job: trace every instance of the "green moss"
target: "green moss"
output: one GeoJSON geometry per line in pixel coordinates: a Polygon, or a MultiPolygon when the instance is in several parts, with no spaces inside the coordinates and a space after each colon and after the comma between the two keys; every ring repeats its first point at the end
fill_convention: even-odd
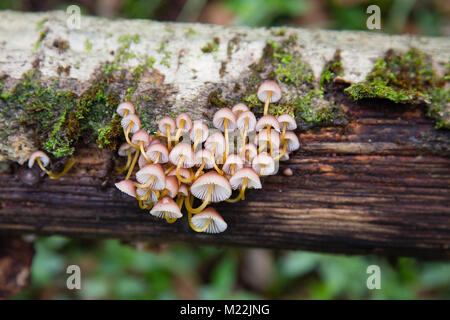
{"type": "Polygon", "coordinates": [[[92,49],[92,43],[87,39],[86,38],[84,45],[85,43],[85,48],[87,53],[90,53],[92,49]]]}
{"type": "Polygon", "coordinates": [[[188,27],[187,34],[189,36],[193,36],[198,34],[198,32],[194,29],[191,27],[189,29],[188,27]]]}
{"type": "Polygon", "coordinates": [[[209,53],[213,52],[218,51],[219,46],[220,42],[220,39],[217,37],[216,37],[212,40],[214,41],[208,41],[205,46],[202,47],[201,50],[204,53],[209,53]]]}
{"type": "Polygon", "coordinates": [[[391,50],[386,53],[385,57],[378,59],[373,68],[366,78],[366,81],[354,84],[345,90],[354,100],[366,98],[378,98],[387,99],[397,103],[427,103],[429,107],[427,115],[436,120],[436,128],[449,128],[448,123],[448,113],[445,109],[445,104],[449,102],[448,96],[442,88],[446,79],[446,74],[441,80],[434,72],[430,58],[423,53],[416,49],[412,48],[402,55],[394,52],[391,50]]]}
{"type": "Polygon", "coordinates": [[[160,44],[160,46],[156,51],[159,53],[164,53],[164,54],[160,62],[160,64],[165,66],[170,69],[170,65],[169,60],[171,56],[171,52],[167,51],[166,48],[166,47],[168,43],[168,39],[160,44]]]}
{"type": "Polygon", "coordinates": [[[209,108],[214,107],[223,108],[228,106],[228,102],[224,99],[221,96],[220,92],[218,91],[214,91],[210,93],[207,100],[207,104],[209,108]]]}
{"type": "Polygon", "coordinates": [[[41,30],[43,27],[46,21],[47,23],[48,19],[49,18],[44,18],[40,20],[36,23],[36,30],[41,30]]]}
{"type": "Polygon", "coordinates": [[[33,51],[37,50],[41,44],[42,42],[45,38],[48,32],[48,29],[43,29],[45,30],[40,31],[38,39],[35,43],[33,47],[33,51]]]}
{"type": "Polygon", "coordinates": [[[331,61],[327,62],[322,72],[319,83],[322,89],[326,86],[337,76],[342,76],[343,74],[343,69],[341,59],[340,52],[341,51],[337,50],[334,55],[333,59],[331,61]]]}

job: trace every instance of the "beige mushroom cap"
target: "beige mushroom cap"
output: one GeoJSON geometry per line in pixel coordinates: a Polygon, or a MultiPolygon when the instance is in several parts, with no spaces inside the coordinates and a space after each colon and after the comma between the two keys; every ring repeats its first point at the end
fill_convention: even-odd
{"type": "Polygon", "coordinates": [[[130,130],[131,133],[135,133],[136,132],[140,129],[141,125],[140,119],[134,114],[130,114],[121,119],[121,126],[126,130],[131,123],[133,123],[133,124],[130,130]]]}
{"type": "Polygon", "coordinates": [[[177,128],[180,128],[181,126],[181,121],[183,120],[185,121],[182,130],[180,131],[184,133],[186,132],[190,132],[193,126],[193,123],[189,114],[185,113],[182,113],[177,116],[175,121],[176,123],[177,128]]]}
{"type": "Polygon", "coordinates": [[[182,156],[184,156],[183,161],[181,167],[185,168],[189,168],[194,166],[195,162],[194,161],[194,153],[191,146],[189,144],[185,143],[178,143],[172,150],[169,155],[169,159],[171,163],[177,166],[182,156]]]}
{"type": "Polygon", "coordinates": [[[169,126],[171,134],[176,130],[176,125],[175,120],[169,117],[165,117],[158,121],[158,128],[161,133],[165,135],[167,135],[167,126],[169,126]]]}
{"type": "Polygon", "coordinates": [[[257,96],[260,101],[265,102],[267,98],[269,90],[270,91],[272,92],[270,100],[271,103],[276,102],[280,99],[282,95],[281,90],[279,86],[275,81],[267,80],[262,83],[259,87],[257,92],[257,96]]]}
{"type": "Polygon", "coordinates": [[[28,162],[28,167],[31,168],[32,168],[37,158],[39,158],[43,166],[45,167],[49,164],[50,160],[48,156],[42,151],[39,150],[35,151],[31,154],[29,159],[28,162]]]}
{"type": "Polygon", "coordinates": [[[122,192],[132,197],[136,197],[136,188],[131,180],[123,180],[115,184],[115,186],[122,192]]]}
{"type": "Polygon", "coordinates": [[[280,126],[278,120],[272,115],[266,115],[262,117],[261,117],[256,124],[255,128],[257,132],[259,132],[269,126],[274,130],[278,132],[280,132],[280,126]]]}
{"type": "Polygon", "coordinates": [[[239,155],[235,154],[232,154],[228,156],[222,168],[222,169],[226,174],[230,175],[232,174],[231,170],[233,163],[234,165],[234,172],[238,171],[239,169],[243,168],[244,163],[243,163],[242,159],[239,155]]]}
{"type": "Polygon", "coordinates": [[[128,155],[127,151],[130,150],[131,154],[132,153],[136,152],[136,149],[132,148],[129,144],[125,142],[120,146],[118,151],[118,155],[123,157],[128,155]]]}
{"type": "Polygon", "coordinates": [[[239,189],[243,184],[246,177],[248,179],[247,186],[248,188],[261,189],[262,185],[259,177],[257,173],[251,168],[243,168],[239,170],[231,177],[230,182],[231,185],[234,190],[239,189]]]}
{"type": "Polygon", "coordinates": [[[117,108],[116,111],[121,117],[123,117],[126,110],[128,110],[128,114],[135,114],[135,109],[134,104],[128,101],[123,101],[125,102],[120,103],[117,108]]]}
{"type": "Polygon", "coordinates": [[[145,130],[141,129],[134,133],[131,139],[131,142],[134,144],[139,146],[140,142],[142,141],[145,148],[149,145],[150,145],[151,140],[150,136],[145,130]]]}
{"type": "Polygon", "coordinates": [[[165,196],[157,202],[151,210],[150,213],[152,215],[161,218],[165,218],[166,213],[169,219],[177,218],[177,219],[182,217],[182,214],[178,206],[173,199],[167,196],[165,196]]]}
{"type": "Polygon", "coordinates": [[[203,160],[205,163],[204,167],[205,169],[209,169],[213,168],[213,165],[211,157],[211,153],[209,150],[205,149],[200,149],[202,150],[197,151],[194,158],[195,166],[201,166],[203,160]]]}
{"type": "Polygon", "coordinates": [[[232,109],[233,113],[235,113],[235,114],[238,118],[240,114],[249,110],[249,108],[243,103],[239,103],[235,105],[234,105],[232,109]]]}
{"type": "Polygon", "coordinates": [[[274,174],[275,170],[275,163],[273,159],[268,153],[264,152],[262,152],[257,156],[253,159],[252,166],[252,167],[257,173],[262,175],[263,176],[274,174]],[[264,164],[264,168],[262,172],[261,174],[261,169],[264,164]]]}
{"type": "Polygon", "coordinates": [[[150,187],[155,190],[163,190],[165,186],[165,176],[164,171],[161,165],[159,164],[148,164],[136,172],[136,178],[140,184],[144,184],[147,183],[152,176],[156,176],[155,177],[154,181],[150,187]]]}
{"type": "Polygon", "coordinates": [[[169,152],[167,146],[161,143],[154,143],[156,144],[151,144],[148,148],[146,152],[146,155],[154,162],[155,162],[158,156],[158,152],[160,154],[158,163],[167,163],[169,160],[169,152]]]}
{"type": "Polygon", "coordinates": [[[229,131],[233,131],[236,127],[236,120],[237,120],[236,116],[231,109],[227,108],[222,108],[215,113],[213,119],[213,123],[214,127],[215,127],[223,132],[224,131],[225,123],[225,119],[227,119],[227,127],[229,131]]]}
{"type": "Polygon", "coordinates": [[[284,138],[285,141],[282,143],[288,143],[287,147],[287,151],[290,152],[292,152],[298,150],[300,147],[300,143],[298,138],[296,134],[292,131],[287,131],[284,138]]]}
{"type": "Polygon", "coordinates": [[[202,142],[206,141],[209,135],[209,130],[205,123],[201,120],[197,120],[193,122],[193,125],[190,134],[190,138],[193,142],[196,141],[198,131],[199,132],[201,133],[201,137],[200,142],[202,142]]]}
{"type": "Polygon", "coordinates": [[[215,156],[220,156],[221,154],[222,156],[225,151],[225,139],[222,133],[218,132],[217,132],[210,136],[209,136],[205,143],[205,148],[211,152],[213,148],[215,144],[216,145],[214,153],[215,156]]]}
{"type": "Polygon", "coordinates": [[[257,121],[255,116],[253,112],[249,111],[246,111],[241,113],[237,120],[237,127],[241,130],[243,131],[245,128],[245,123],[247,119],[247,131],[250,132],[255,130],[256,125],[257,121]]]}
{"type": "Polygon", "coordinates": [[[281,127],[284,125],[282,124],[286,124],[286,130],[294,130],[297,128],[297,124],[295,120],[291,115],[287,114],[282,114],[277,119],[281,127]]]}
{"type": "Polygon", "coordinates": [[[212,171],[201,175],[192,185],[190,189],[191,193],[196,197],[203,200],[205,199],[210,185],[213,185],[213,190],[210,199],[211,202],[220,202],[225,200],[230,197],[232,192],[230,183],[227,179],[216,172],[212,171]]]}
{"type": "Polygon", "coordinates": [[[165,187],[168,191],[169,196],[172,198],[173,198],[178,194],[179,188],[178,181],[176,177],[177,176],[166,176],[165,187]]]}

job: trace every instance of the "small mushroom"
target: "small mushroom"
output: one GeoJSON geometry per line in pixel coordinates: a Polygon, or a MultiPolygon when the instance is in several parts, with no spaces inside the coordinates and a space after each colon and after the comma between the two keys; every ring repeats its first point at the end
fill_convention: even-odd
{"type": "Polygon", "coordinates": [[[224,132],[225,142],[225,152],[223,156],[223,162],[225,162],[227,157],[229,153],[229,131],[232,131],[236,129],[236,123],[237,119],[236,116],[231,109],[227,108],[222,108],[216,112],[213,118],[213,125],[218,129],[224,132]]]}
{"type": "Polygon", "coordinates": [[[176,123],[177,129],[178,127],[175,137],[175,143],[177,144],[179,141],[181,134],[185,133],[189,133],[192,128],[193,124],[193,123],[190,117],[187,113],[182,113],[177,116],[175,121],[176,123]]]}
{"type": "Polygon", "coordinates": [[[288,131],[285,133],[285,137],[281,154],[274,158],[275,162],[279,160],[286,155],[286,153],[295,151],[299,149],[300,145],[300,143],[296,134],[292,131],[288,131]]]}
{"type": "Polygon", "coordinates": [[[178,206],[173,199],[167,196],[159,200],[152,209],[151,208],[150,214],[159,218],[165,218],[167,222],[168,221],[174,221],[177,219],[182,217],[182,214],[178,206]]]}
{"type": "Polygon", "coordinates": [[[253,159],[252,166],[253,170],[258,173],[259,176],[264,176],[273,174],[275,170],[275,163],[273,159],[270,155],[265,152],[262,152],[253,159]]]}
{"type": "Polygon", "coordinates": [[[275,117],[271,115],[266,115],[262,117],[261,117],[256,124],[255,128],[257,132],[261,132],[265,127],[266,129],[267,137],[267,141],[269,145],[269,152],[271,155],[274,148],[273,149],[272,141],[271,137],[272,129],[279,133],[280,132],[280,128],[278,120],[275,117]]]}
{"type": "Polygon", "coordinates": [[[259,147],[258,152],[262,152],[262,151],[266,150],[267,145],[269,144],[270,148],[269,149],[269,153],[272,154],[274,149],[275,150],[279,150],[278,149],[280,145],[280,139],[279,135],[276,131],[272,130],[270,130],[270,134],[267,129],[262,129],[255,137],[255,142],[259,147]]]}
{"type": "Polygon", "coordinates": [[[190,133],[190,139],[194,141],[193,148],[194,153],[196,149],[199,144],[205,142],[207,139],[209,135],[209,130],[202,120],[198,120],[194,121],[193,126],[190,133]]]}
{"type": "Polygon", "coordinates": [[[188,211],[194,214],[200,212],[207,206],[209,202],[220,202],[225,200],[230,197],[232,192],[230,183],[226,178],[219,174],[213,171],[211,171],[199,177],[192,185],[190,189],[192,195],[199,199],[203,200],[203,203],[199,207],[194,209],[191,205],[189,200],[185,200],[185,205],[188,211]]]}
{"type": "Polygon", "coordinates": [[[195,165],[199,167],[196,172],[194,176],[196,180],[200,175],[202,173],[203,169],[212,169],[213,167],[213,163],[211,159],[211,153],[208,149],[203,149],[196,152],[194,157],[194,161],[195,165]]]}
{"type": "Polygon", "coordinates": [[[134,148],[139,150],[139,146],[136,145],[131,142],[129,136],[130,133],[134,133],[138,131],[140,129],[141,125],[140,119],[134,114],[128,114],[128,115],[121,119],[121,126],[123,127],[124,133],[127,143],[128,143],[134,148]]]}
{"type": "MultiPolygon", "coordinates": [[[[189,181],[185,183],[187,184],[191,184],[194,180],[194,176],[191,171],[185,168],[180,168],[179,172],[179,176],[180,176],[184,179],[182,180],[189,181]]],[[[177,170],[171,170],[168,174],[168,176],[177,176],[176,171],[177,170]]],[[[178,177],[177,178],[178,180],[178,177]]]]}
{"type": "Polygon", "coordinates": [[[176,124],[174,120],[169,117],[165,117],[158,121],[158,126],[160,134],[161,135],[166,137],[167,138],[168,146],[168,150],[171,151],[172,147],[172,141],[171,132],[175,132],[176,124]]]}
{"type": "Polygon", "coordinates": [[[176,175],[179,181],[184,183],[188,183],[193,180],[187,180],[183,178],[180,174],[180,170],[183,166],[183,168],[190,168],[194,166],[194,154],[192,150],[190,145],[186,143],[181,143],[176,145],[170,153],[169,158],[172,164],[176,165],[176,175]]]}
{"type": "Polygon", "coordinates": [[[235,113],[236,117],[238,117],[244,112],[245,112],[249,110],[247,106],[243,103],[239,103],[235,105],[234,105],[232,109],[233,113],[235,113]]]}
{"type": "Polygon", "coordinates": [[[160,143],[154,143],[156,144],[151,144],[148,148],[146,154],[152,163],[159,163],[163,164],[168,162],[169,160],[169,153],[168,149],[164,144],[160,143]]]}
{"type": "Polygon", "coordinates": [[[136,188],[132,180],[123,180],[115,184],[115,186],[122,192],[132,197],[136,198],[136,188]]]}
{"type": "Polygon", "coordinates": [[[251,168],[242,168],[233,175],[230,180],[230,184],[234,190],[240,189],[239,195],[235,198],[225,200],[228,202],[236,202],[240,200],[245,200],[245,192],[246,188],[262,189],[262,187],[260,179],[257,173],[251,168]]]}
{"type": "Polygon", "coordinates": [[[255,130],[257,121],[255,115],[250,111],[243,111],[239,116],[237,120],[237,126],[239,129],[241,133],[241,137],[243,142],[241,152],[241,156],[243,156],[244,155],[246,143],[248,132],[251,132],[255,130]]]}
{"type": "Polygon", "coordinates": [[[243,169],[243,162],[240,156],[235,154],[231,154],[227,159],[222,168],[223,173],[224,172],[228,175],[234,175],[236,171],[241,169],[242,167],[243,169]]]}
{"type": "Polygon", "coordinates": [[[267,80],[262,83],[259,87],[257,92],[257,96],[258,98],[261,102],[265,102],[263,115],[267,115],[268,113],[269,103],[272,102],[276,102],[280,99],[282,94],[279,86],[275,81],[267,80]]]}
{"type": "Polygon", "coordinates": [[[159,197],[159,191],[151,189],[152,188],[136,188],[136,199],[137,199],[139,203],[139,207],[142,209],[148,209],[152,208],[153,204],[157,202],[159,197]]]}
{"type": "Polygon", "coordinates": [[[281,138],[281,142],[283,145],[284,138],[287,130],[293,131],[294,130],[298,127],[294,118],[288,114],[283,114],[279,116],[277,120],[282,128],[281,138]]]}
{"type": "Polygon", "coordinates": [[[165,176],[163,168],[160,164],[148,164],[138,171],[136,173],[136,178],[139,183],[135,183],[135,186],[139,188],[151,188],[155,190],[163,190],[165,186],[165,176]]]}
{"type": "Polygon", "coordinates": [[[57,179],[61,177],[66,174],[75,163],[76,161],[72,158],[71,158],[67,161],[63,170],[59,173],[54,173],[46,169],[45,167],[49,164],[50,160],[48,156],[42,151],[38,150],[34,152],[33,152],[30,157],[28,161],[28,167],[31,168],[33,167],[35,161],[37,162],[42,171],[43,171],[52,179],[57,179]]]}
{"type": "Polygon", "coordinates": [[[197,214],[193,217],[189,218],[189,223],[192,229],[197,232],[215,233],[219,233],[224,232],[227,228],[227,223],[223,219],[219,213],[212,207],[208,207],[201,212],[197,214]]]}
{"type": "Polygon", "coordinates": [[[188,188],[186,184],[181,184],[179,187],[176,202],[180,209],[181,211],[184,201],[184,199],[189,197],[189,192],[188,188]]]}
{"type": "Polygon", "coordinates": [[[121,117],[124,117],[128,115],[129,114],[135,114],[135,109],[134,104],[128,101],[126,101],[121,103],[120,103],[117,108],[116,111],[121,117]]]}
{"type": "Polygon", "coordinates": [[[243,157],[244,161],[244,164],[251,167],[252,162],[254,158],[255,157],[259,154],[258,153],[256,146],[252,143],[251,143],[246,144],[246,145],[243,157]]]}
{"type": "Polygon", "coordinates": [[[133,146],[137,146],[136,152],[131,163],[127,174],[125,179],[128,180],[131,175],[138,159],[140,152],[146,159],[145,150],[145,149],[150,143],[151,138],[145,130],[138,129],[133,135],[131,141],[131,145],[134,149],[135,147],[133,146]]]}
{"type": "Polygon", "coordinates": [[[127,170],[131,164],[132,160],[132,153],[136,152],[136,149],[132,148],[128,143],[124,143],[119,147],[118,154],[119,156],[124,157],[126,156],[127,157],[127,161],[124,167],[120,168],[118,168],[115,170],[119,173],[121,173],[127,170]]]}
{"type": "Polygon", "coordinates": [[[179,187],[178,181],[176,176],[166,176],[165,181],[165,188],[163,191],[160,196],[161,198],[167,195],[172,198],[174,198],[176,197],[178,193],[179,187]]]}
{"type": "Polygon", "coordinates": [[[211,160],[213,164],[213,166],[218,173],[222,175],[224,174],[222,170],[217,166],[216,161],[216,157],[218,157],[222,156],[225,151],[225,141],[224,136],[220,133],[218,132],[214,134],[210,136],[209,136],[205,143],[205,148],[211,152],[211,160]]]}

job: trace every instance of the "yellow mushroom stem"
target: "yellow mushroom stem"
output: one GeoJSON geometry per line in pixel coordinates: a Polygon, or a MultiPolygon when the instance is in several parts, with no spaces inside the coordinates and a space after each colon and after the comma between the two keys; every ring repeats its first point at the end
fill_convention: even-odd
{"type": "Polygon", "coordinates": [[[168,124],[167,123],[166,128],[168,145],[168,149],[170,152],[172,148],[171,139],[170,125],[168,124]]]}
{"type": "Polygon", "coordinates": [[[200,142],[202,135],[202,131],[199,129],[198,128],[196,132],[196,137],[193,145],[193,149],[194,153],[197,147],[200,142]]]}
{"type": "Polygon", "coordinates": [[[235,203],[241,200],[245,200],[245,191],[247,187],[248,182],[248,178],[245,178],[240,190],[239,194],[234,198],[231,198],[224,201],[231,203],[235,203]]]}
{"type": "Polygon", "coordinates": [[[244,156],[246,144],[247,133],[248,129],[248,118],[245,119],[244,130],[242,134],[243,143],[242,147],[241,156],[244,156]]]}
{"type": "Polygon", "coordinates": [[[127,109],[125,109],[124,112],[123,117],[126,117],[128,114],[129,110],[127,109]]]}
{"type": "Polygon", "coordinates": [[[176,170],[176,175],[179,182],[185,183],[189,183],[193,181],[194,179],[194,177],[188,178],[186,179],[181,176],[180,171],[182,165],[184,161],[184,155],[181,155],[180,160],[179,158],[178,164],[176,170]]]}
{"type": "Polygon", "coordinates": [[[266,129],[267,133],[267,137],[269,145],[269,153],[271,156],[273,149],[271,138],[271,126],[269,125],[267,125],[266,129]]]}
{"type": "Polygon", "coordinates": [[[225,163],[227,158],[227,156],[229,152],[229,144],[228,127],[228,119],[226,118],[224,118],[224,126],[225,144],[225,152],[223,156],[223,163],[225,163]]]}
{"type": "Polygon", "coordinates": [[[184,196],[182,194],[178,194],[176,200],[176,202],[180,210],[182,210],[184,200],[184,196]]]}
{"type": "Polygon", "coordinates": [[[140,201],[144,201],[147,200],[151,193],[152,189],[150,189],[143,195],[145,196],[140,197],[140,196],[136,194],[136,199],[140,201]]]}
{"type": "Polygon", "coordinates": [[[169,193],[169,190],[168,189],[164,189],[161,193],[159,197],[157,198],[159,199],[163,198],[165,196],[169,193]]]}
{"type": "Polygon", "coordinates": [[[139,150],[139,146],[134,144],[130,141],[129,135],[132,127],[134,125],[133,121],[131,121],[127,128],[128,129],[123,128],[124,133],[127,143],[132,147],[137,150],[139,150]]]}
{"type": "Polygon", "coordinates": [[[134,187],[145,189],[145,188],[149,188],[154,182],[154,181],[156,178],[156,176],[152,175],[146,183],[142,184],[135,182],[132,183],[136,186],[134,187]]]}
{"type": "Polygon", "coordinates": [[[194,176],[194,180],[196,180],[201,174],[204,168],[206,163],[204,159],[205,158],[202,158],[202,162],[200,166],[197,170],[194,176]]]}
{"type": "Polygon", "coordinates": [[[280,143],[283,143],[284,141],[287,128],[287,122],[284,122],[282,128],[282,134],[280,139],[280,143]]]}
{"type": "Polygon", "coordinates": [[[165,172],[165,175],[167,175],[172,171],[177,168],[175,167],[177,166],[173,166],[169,167],[165,172]]]}
{"type": "Polygon", "coordinates": [[[36,160],[38,164],[42,171],[43,171],[52,179],[57,179],[61,177],[67,173],[76,162],[76,160],[72,158],[71,158],[67,161],[63,170],[59,173],[54,173],[46,169],[43,165],[39,157],[36,160]]]}
{"type": "Polygon", "coordinates": [[[132,160],[131,151],[129,148],[127,151],[127,161],[124,167],[120,168],[116,168],[116,171],[119,173],[121,173],[125,171],[129,168],[130,165],[132,160]]]}
{"type": "Polygon", "coordinates": [[[151,164],[152,162],[151,160],[147,155],[145,151],[145,150],[144,146],[143,141],[139,141],[140,151],[144,157],[146,159],[147,163],[151,164]]]}
{"type": "Polygon", "coordinates": [[[203,201],[203,203],[197,208],[192,208],[190,201],[185,200],[185,204],[186,208],[189,213],[194,213],[194,214],[198,213],[202,211],[206,208],[210,201],[211,196],[214,189],[214,185],[213,184],[209,184],[208,190],[205,198],[203,201]]]}
{"type": "Polygon", "coordinates": [[[235,166],[237,166],[233,163],[232,165],[231,163],[231,175],[234,175],[235,171],[235,166]]]}
{"type": "Polygon", "coordinates": [[[135,155],[129,168],[125,180],[128,180],[130,177],[132,173],[138,159],[140,152],[140,151],[138,148],[135,153],[135,155]]]}
{"type": "Polygon", "coordinates": [[[286,141],[283,146],[282,153],[274,158],[273,159],[274,161],[278,161],[286,154],[287,148],[288,143],[286,141]]]}
{"type": "Polygon", "coordinates": [[[224,173],[217,165],[215,159],[215,151],[217,144],[218,143],[215,143],[211,151],[211,159],[213,166],[217,172],[221,175],[224,175],[224,173]]]}
{"type": "Polygon", "coordinates": [[[148,204],[144,203],[144,200],[140,200],[138,201],[139,203],[139,207],[144,210],[149,209],[150,209],[153,207],[153,203],[154,202],[150,201],[146,203],[148,204]]]}
{"type": "Polygon", "coordinates": [[[169,218],[167,211],[166,213],[165,211],[165,218],[168,223],[174,223],[177,219],[176,217],[172,218],[173,219],[169,218]]]}
{"type": "Polygon", "coordinates": [[[266,165],[265,164],[261,164],[260,173],[259,171],[259,176],[262,176],[263,175],[264,169],[266,165]]]}
{"type": "Polygon", "coordinates": [[[264,112],[263,115],[267,115],[270,101],[272,93],[272,91],[268,91],[265,104],[264,108],[264,112]]]}
{"type": "Polygon", "coordinates": [[[265,140],[264,143],[260,146],[258,150],[258,154],[265,150],[267,147],[267,143],[265,140]]]}
{"type": "Polygon", "coordinates": [[[181,119],[180,126],[177,131],[176,133],[175,140],[175,144],[178,144],[180,138],[186,121],[183,119],[181,119]]]}

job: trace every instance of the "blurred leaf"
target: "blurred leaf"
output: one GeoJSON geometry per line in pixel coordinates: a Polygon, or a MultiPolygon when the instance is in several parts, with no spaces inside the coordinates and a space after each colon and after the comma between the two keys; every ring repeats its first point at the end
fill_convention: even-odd
{"type": "Polygon", "coordinates": [[[284,276],[289,277],[297,277],[302,276],[312,271],[320,259],[320,255],[312,253],[306,252],[302,252],[298,251],[296,252],[292,252],[286,255],[281,261],[281,271],[284,276]]]}

